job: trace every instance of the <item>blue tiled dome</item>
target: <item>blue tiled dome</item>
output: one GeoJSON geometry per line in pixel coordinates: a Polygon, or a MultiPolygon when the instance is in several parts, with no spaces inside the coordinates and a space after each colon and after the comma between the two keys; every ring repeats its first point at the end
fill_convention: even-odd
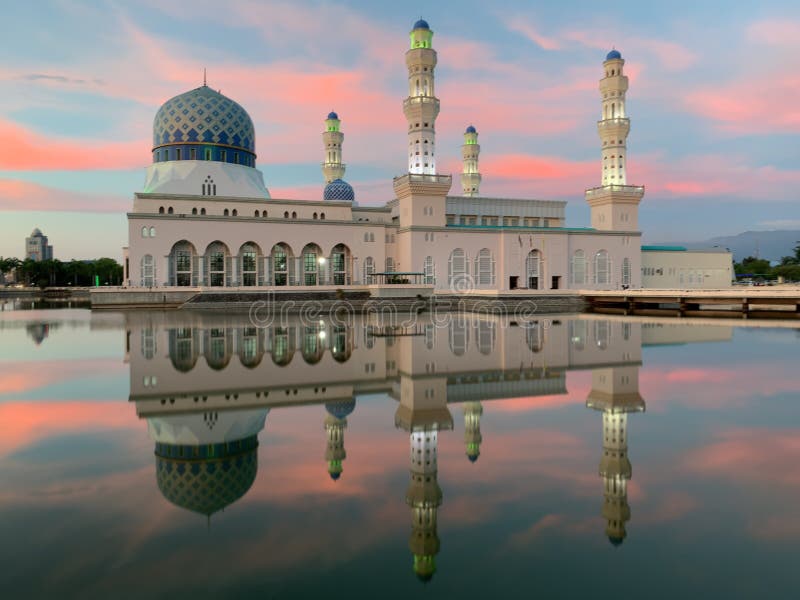
{"type": "Polygon", "coordinates": [[[355,398],[350,400],[326,403],[325,407],[329,414],[338,419],[343,419],[352,413],[355,407],[355,398]]]}
{"type": "Polygon", "coordinates": [[[413,29],[430,29],[429,25],[424,19],[420,19],[414,24],[413,29]]]}
{"type": "Polygon", "coordinates": [[[180,159],[187,160],[193,153],[197,160],[204,160],[206,150],[212,150],[209,160],[233,162],[238,158],[240,164],[255,166],[255,132],[252,120],[246,111],[236,102],[204,85],[174,97],[163,104],[156,113],[153,126],[153,153],[154,161],[177,159],[175,150],[181,148],[180,159]]]}
{"type": "Polygon", "coordinates": [[[324,190],[324,200],[329,201],[354,201],[354,190],[348,183],[341,179],[336,179],[327,184],[324,190]]]}
{"type": "Polygon", "coordinates": [[[472,125],[471,125],[467,127],[465,133],[477,133],[477,132],[476,128],[472,125]]]}
{"type": "Polygon", "coordinates": [[[606,55],[606,60],[620,59],[622,58],[621,54],[618,50],[614,49],[613,49],[606,55]]]}
{"type": "Polygon", "coordinates": [[[337,113],[333,111],[332,111],[328,114],[327,119],[337,119],[339,118],[337,113]]]}

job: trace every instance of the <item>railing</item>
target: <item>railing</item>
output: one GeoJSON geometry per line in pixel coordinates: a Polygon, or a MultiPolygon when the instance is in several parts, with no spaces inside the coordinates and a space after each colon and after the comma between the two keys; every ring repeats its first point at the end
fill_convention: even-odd
{"type": "Polygon", "coordinates": [[[403,106],[404,108],[410,105],[434,103],[438,105],[439,103],[439,99],[433,96],[416,96],[407,98],[403,102],[403,106]]]}
{"type": "Polygon", "coordinates": [[[611,185],[600,186],[588,189],[585,192],[587,196],[593,195],[608,191],[621,192],[625,192],[633,194],[643,194],[645,190],[645,186],[631,186],[627,185],[609,184],[611,185]]]}
{"type": "Polygon", "coordinates": [[[598,121],[598,126],[602,126],[621,125],[629,125],[629,118],[612,118],[608,119],[603,119],[598,121]]]}
{"type": "Polygon", "coordinates": [[[406,284],[411,284],[418,285],[428,283],[426,279],[425,273],[419,272],[382,272],[380,273],[373,273],[369,275],[370,283],[377,284],[391,285],[406,284]]]}
{"type": "Polygon", "coordinates": [[[401,176],[393,177],[395,182],[406,177],[412,183],[424,183],[447,184],[452,184],[452,175],[426,174],[409,173],[401,176]]]}
{"type": "Polygon", "coordinates": [[[325,162],[322,162],[321,165],[323,167],[339,167],[346,168],[346,163],[325,162]]]}

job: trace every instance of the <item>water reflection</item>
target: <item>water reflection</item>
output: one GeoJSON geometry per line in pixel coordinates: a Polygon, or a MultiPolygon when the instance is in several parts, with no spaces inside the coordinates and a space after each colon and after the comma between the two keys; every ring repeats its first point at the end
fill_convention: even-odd
{"type": "Polygon", "coordinates": [[[438,438],[454,428],[453,410],[458,404],[464,420],[464,453],[473,464],[481,455],[481,419],[492,400],[567,395],[566,373],[571,370],[591,370],[591,388],[585,406],[602,413],[603,438],[599,474],[603,483],[602,515],[610,543],[622,544],[631,515],[626,489],[633,473],[628,455],[628,414],[646,410],[638,388],[642,344],[674,343],[731,337],[731,328],[708,327],[644,329],[640,322],[587,317],[541,320],[523,324],[489,316],[459,315],[445,324],[426,320],[391,328],[367,318],[346,327],[326,320],[307,322],[296,319],[262,329],[236,316],[207,314],[156,314],[132,313],[126,316],[127,359],[130,363],[130,395],[140,418],[146,419],[155,448],[157,485],[168,502],[207,517],[232,505],[247,493],[256,476],[258,443],[269,411],[313,404],[324,405],[325,459],[329,476],[335,481],[342,478],[346,456],[345,431],[359,396],[382,393],[397,401],[393,425],[408,434],[410,461],[405,501],[411,512],[411,530],[408,544],[415,574],[425,582],[434,576],[440,543],[437,527],[439,509],[446,510],[438,477],[438,438]]]}

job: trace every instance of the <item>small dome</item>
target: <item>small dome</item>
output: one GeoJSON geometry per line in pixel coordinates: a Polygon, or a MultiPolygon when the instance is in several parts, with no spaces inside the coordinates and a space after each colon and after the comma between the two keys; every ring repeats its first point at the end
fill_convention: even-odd
{"type": "Polygon", "coordinates": [[[413,29],[430,29],[429,25],[424,19],[420,19],[414,24],[413,29]]]}
{"type": "Polygon", "coordinates": [[[355,407],[355,399],[326,403],[325,406],[328,413],[332,416],[338,419],[343,419],[352,413],[355,407]]]}
{"type": "Polygon", "coordinates": [[[40,237],[43,235],[40,229],[39,228],[35,228],[32,232],[30,237],[40,237]]]}
{"type": "Polygon", "coordinates": [[[341,476],[341,472],[330,472],[329,474],[332,480],[337,481],[341,476]]]}
{"type": "Polygon", "coordinates": [[[327,184],[324,190],[323,199],[327,201],[354,201],[354,190],[348,183],[341,179],[336,179],[327,184]]]}
{"type": "Polygon", "coordinates": [[[328,114],[327,119],[337,119],[339,118],[337,113],[333,111],[332,111],[328,114]]]}
{"type": "Polygon", "coordinates": [[[621,59],[622,58],[621,53],[617,50],[616,49],[612,49],[612,51],[611,51],[607,54],[606,59],[607,60],[621,59]]]}
{"type": "Polygon", "coordinates": [[[471,125],[467,127],[465,133],[477,133],[477,132],[476,128],[472,125],[471,125]]]}
{"type": "Polygon", "coordinates": [[[623,543],[624,539],[623,537],[613,536],[609,536],[608,538],[610,543],[614,546],[617,547],[621,545],[623,543]]]}
{"type": "Polygon", "coordinates": [[[479,455],[475,454],[476,455],[467,454],[468,458],[471,463],[475,463],[478,459],[479,455]]]}

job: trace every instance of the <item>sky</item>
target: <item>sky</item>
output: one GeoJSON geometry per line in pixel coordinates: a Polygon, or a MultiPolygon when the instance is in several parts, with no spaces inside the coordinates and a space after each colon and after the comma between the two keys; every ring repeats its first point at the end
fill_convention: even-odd
{"type": "Polygon", "coordinates": [[[567,200],[568,225],[585,226],[590,218],[582,190],[600,184],[600,144],[595,125],[601,110],[597,87],[605,54],[614,46],[623,53],[630,82],[626,108],[632,124],[628,142],[628,183],[647,187],[639,214],[645,242],[692,241],[754,229],[800,229],[800,6],[796,1],[647,3],[619,0],[611,11],[601,2],[407,2],[403,3],[290,1],[87,1],[15,2],[0,26],[0,256],[23,256],[25,236],[36,226],[49,236],[56,258],[120,257],[127,238],[125,217],[150,161],[152,119],[161,103],[201,84],[205,67],[209,85],[240,103],[255,120],[257,161],[273,198],[322,199],[323,118],[334,109],[342,120],[347,177],[362,205],[381,205],[392,198],[391,179],[405,170],[406,127],[401,105],[407,89],[404,59],[410,27],[421,15],[430,23],[438,56],[436,87],[442,109],[436,125],[439,172],[459,174],[463,128],[473,123],[480,135],[482,195],[567,200]]]}

